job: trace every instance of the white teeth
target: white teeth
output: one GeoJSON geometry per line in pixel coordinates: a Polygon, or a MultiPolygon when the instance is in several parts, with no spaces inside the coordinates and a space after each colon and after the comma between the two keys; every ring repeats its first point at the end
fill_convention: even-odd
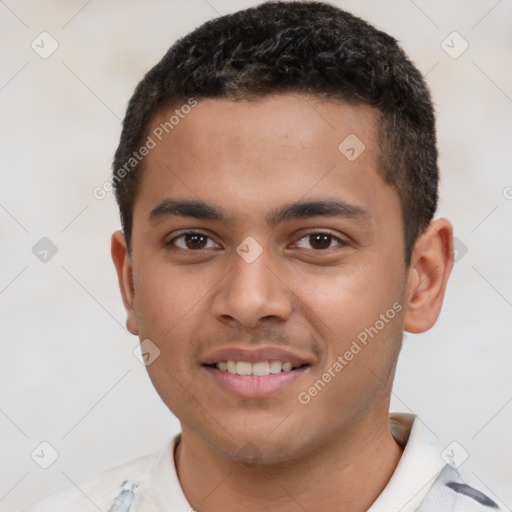
{"type": "Polygon", "coordinates": [[[236,373],[239,375],[251,375],[252,373],[252,364],[248,362],[237,361],[236,364],[236,373]]]}
{"type": "Polygon", "coordinates": [[[278,360],[264,361],[253,363],[242,361],[227,360],[229,361],[220,361],[216,363],[216,368],[222,371],[234,374],[249,376],[265,376],[272,374],[280,373],[282,371],[287,372],[292,370],[293,366],[291,362],[283,362],[278,360]]]}
{"type": "Polygon", "coordinates": [[[275,360],[271,361],[270,362],[270,373],[280,373],[282,369],[282,365],[281,361],[275,360]]]}
{"type": "Polygon", "coordinates": [[[259,376],[264,376],[269,375],[270,371],[269,362],[267,361],[263,361],[265,362],[258,362],[253,364],[252,367],[252,375],[259,376]]]}

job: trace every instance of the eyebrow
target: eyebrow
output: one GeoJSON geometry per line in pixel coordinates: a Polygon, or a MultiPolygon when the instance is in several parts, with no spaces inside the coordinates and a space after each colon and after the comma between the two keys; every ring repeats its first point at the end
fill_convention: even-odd
{"type": "MultiPolygon", "coordinates": [[[[265,221],[269,226],[274,227],[282,222],[299,219],[303,219],[320,216],[344,218],[371,221],[371,216],[369,211],[357,205],[351,204],[339,199],[316,199],[318,200],[299,201],[286,204],[270,210],[265,217],[265,221]]],[[[217,205],[201,200],[177,199],[167,198],[160,202],[149,214],[149,223],[154,225],[164,218],[173,217],[190,217],[196,219],[218,221],[227,224],[231,223],[232,217],[225,209],[217,205]]]]}

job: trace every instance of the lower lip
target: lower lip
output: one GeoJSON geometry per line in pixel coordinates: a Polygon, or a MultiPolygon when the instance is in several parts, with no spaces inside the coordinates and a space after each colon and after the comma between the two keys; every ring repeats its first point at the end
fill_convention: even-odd
{"type": "Polygon", "coordinates": [[[242,376],[219,370],[213,367],[204,366],[203,367],[219,387],[237,396],[247,398],[262,398],[267,397],[289,386],[293,382],[302,376],[309,367],[305,366],[293,370],[260,377],[256,376],[242,376]]]}

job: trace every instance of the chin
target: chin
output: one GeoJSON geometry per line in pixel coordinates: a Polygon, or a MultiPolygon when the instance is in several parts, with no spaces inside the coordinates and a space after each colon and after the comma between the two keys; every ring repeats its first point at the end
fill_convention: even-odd
{"type": "Polygon", "coordinates": [[[300,458],[308,453],[308,446],[313,443],[308,443],[306,439],[298,436],[291,431],[285,429],[278,435],[277,430],[268,435],[268,429],[259,429],[259,432],[230,432],[231,437],[224,437],[213,442],[210,442],[211,446],[223,454],[230,459],[237,460],[247,466],[262,465],[270,465],[281,464],[291,462],[300,458]]]}

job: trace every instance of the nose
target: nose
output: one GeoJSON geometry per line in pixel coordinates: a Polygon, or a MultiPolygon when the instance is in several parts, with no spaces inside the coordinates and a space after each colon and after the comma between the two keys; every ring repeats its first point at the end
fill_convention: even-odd
{"type": "Polygon", "coordinates": [[[285,280],[278,270],[278,266],[272,263],[267,251],[263,252],[255,261],[247,262],[235,252],[233,256],[233,262],[231,269],[222,281],[212,303],[212,314],[220,321],[224,323],[237,323],[248,329],[255,327],[265,319],[284,321],[290,317],[293,306],[293,295],[285,280]]]}

